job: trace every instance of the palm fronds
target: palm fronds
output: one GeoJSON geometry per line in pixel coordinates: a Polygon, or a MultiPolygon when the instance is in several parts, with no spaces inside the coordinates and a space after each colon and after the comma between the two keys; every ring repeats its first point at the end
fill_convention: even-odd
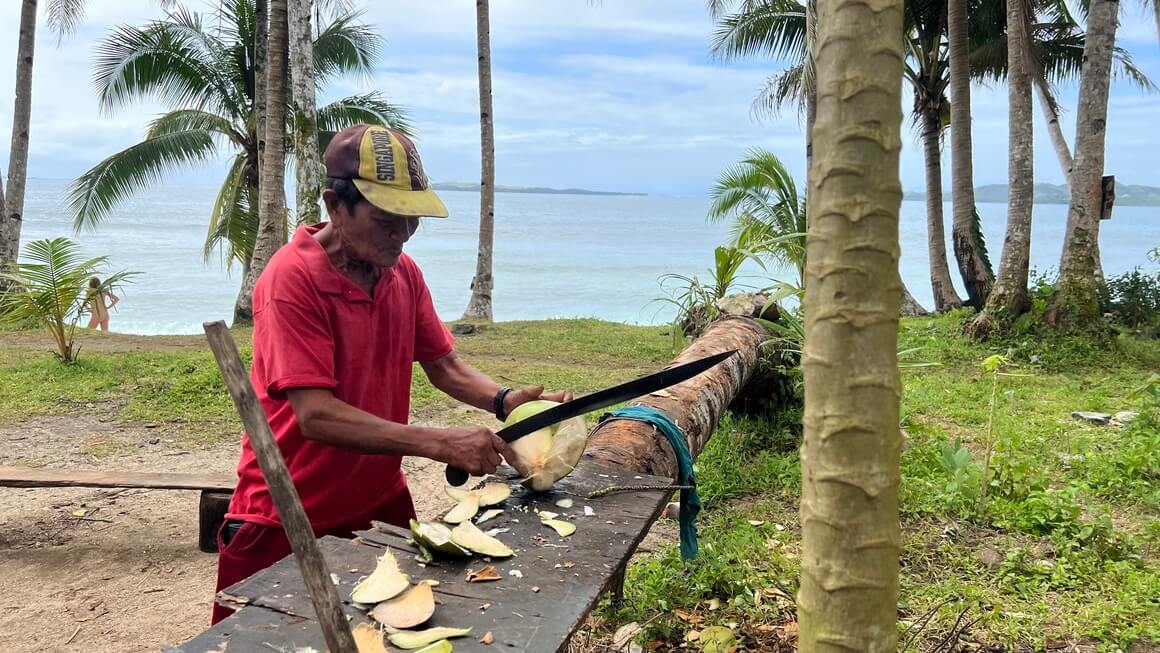
{"type": "Polygon", "coordinates": [[[100,273],[107,260],[105,256],[83,259],[78,245],[65,237],[32,241],[25,246],[24,256],[11,271],[0,273],[9,289],[0,297],[0,320],[10,323],[25,324],[31,322],[39,323],[52,337],[61,361],[67,363],[74,361],[78,352],[74,347],[75,324],[85,312],[87,302],[94,297],[123,283],[136,274],[132,272],[119,272],[108,276],[95,288],[89,288],[88,281],[100,273]]]}

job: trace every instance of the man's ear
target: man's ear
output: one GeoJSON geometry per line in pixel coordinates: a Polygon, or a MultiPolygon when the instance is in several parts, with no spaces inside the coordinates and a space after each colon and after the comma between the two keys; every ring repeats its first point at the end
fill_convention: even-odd
{"type": "Polygon", "coordinates": [[[333,189],[328,188],[323,190],[322,198],[328,214],[332,220],[333,220],[336,215],[344,206],[337,194],[333,189]]]}

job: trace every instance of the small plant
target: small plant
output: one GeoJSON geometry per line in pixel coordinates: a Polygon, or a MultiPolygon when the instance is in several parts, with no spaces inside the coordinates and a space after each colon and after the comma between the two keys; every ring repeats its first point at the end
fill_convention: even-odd
{"type": "Polygon", "coordinates": [[[0,299],[0,320],[10,324],[38,323],[50,334],[56,347],[55,355],[65,364],[76,360],[80,348],[75,348],[75,330],[77,323],[86,311],[86,305],[91,296],[110,290],[138,273],[120,272],[107,276],[97,288],[89,288],[88,281],[102,272],[107,259],[103,256],[82,260],[77,244],[66,238],[34,240],[25,246],[24,260],[16,264],[12,271],[0,274],[10,287],[0,299]]]}
{"type": "Polygon", "coordinates": [[[973,504],[978,493],[980,470],[979,466],[974,463],[972,453],[962,445],[961,438],[956,438],[953,445],[945,441],[939,442],[940,456],[940,461],[944,470],[951,476],[945,488],[947,499],[952,508],[960,509],[973,504]]]}
{"type": "Polygon", "coordinates": [[[1099,299],[1102,312],[1112,315],[1117,322],[1131,329],[1136,330],[1160,326],[1160,273],[1150,274],[1143,272],[1138,267],[1121,275],[1107,278],[1099,287],[1099,299]]]}
{"type": "Polygon", "coordinates": [[[1008,357],[1001,355],[993,355],[982,361],[982,366],[991,375],[991,390],[989,398],[986,443],[986,449],[984,457],[980,492],[979,496],[981,513],[985,509],[989,476],[991,456],[995,446],[994,427],[994,422],[1000,370],[1008,361],[1008,357]]]}

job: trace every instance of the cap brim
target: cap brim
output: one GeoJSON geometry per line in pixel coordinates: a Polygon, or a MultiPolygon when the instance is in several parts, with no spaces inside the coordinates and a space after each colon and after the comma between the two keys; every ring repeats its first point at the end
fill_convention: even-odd
{"type": "Polygon", "coordinates": [[[388,213],[408,217],[429,217],[444,218],[448,217],[448,211],[442,200],[429,188],[421,191],[405,190],[390,186],[378,184],[364,179],[354,179],[353,182],[360,192],[371,204],[388,213]]]}

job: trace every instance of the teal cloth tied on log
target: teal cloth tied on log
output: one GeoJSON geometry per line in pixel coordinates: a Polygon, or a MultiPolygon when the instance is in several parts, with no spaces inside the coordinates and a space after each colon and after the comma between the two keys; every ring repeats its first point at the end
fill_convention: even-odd
{"type": "Polygon", "coordinates": [[[644,406],[631,406],[604,413],[599,420],[600,424],[607,420],[622,419],[632,420],[650,424],[665,436],[676,455],[678,466],[677,485],[691,487],[680,491],[680,510],[679,514],[680,550],[682,559],[687,560],[693,559],[698,553],[696,518],[702,507],[701,500],[697,491],[692,458],[682,431],[667,415],[656,409],[644,406]]]}

